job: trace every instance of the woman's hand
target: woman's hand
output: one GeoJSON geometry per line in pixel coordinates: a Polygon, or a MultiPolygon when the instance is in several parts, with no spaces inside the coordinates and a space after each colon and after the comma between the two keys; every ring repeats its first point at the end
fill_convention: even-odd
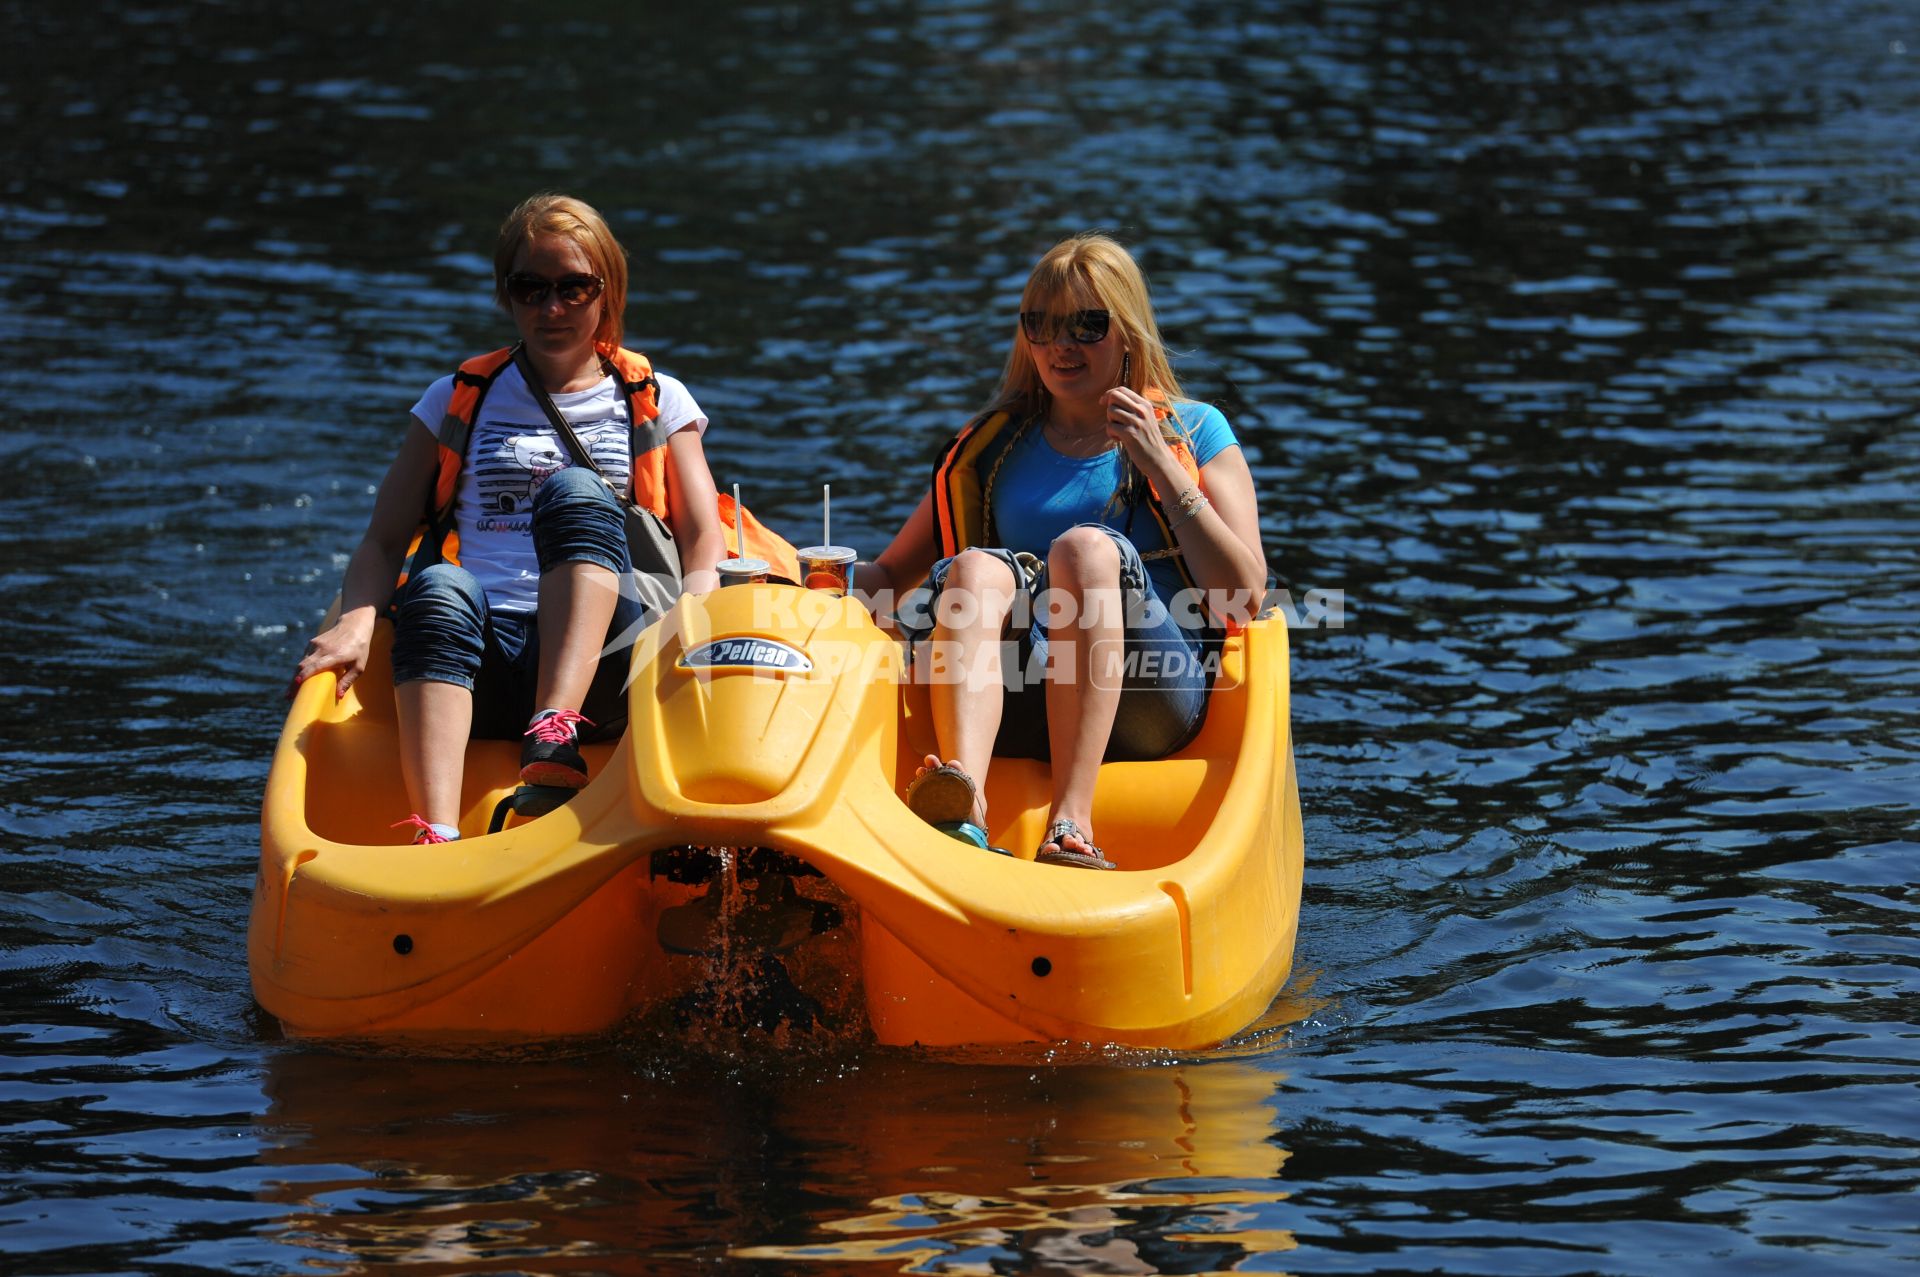
{"type": "Polygon", "coordinates": [[[366,669],[371,645],[372,626],[370,614],[363,623],[356,617],[343,617],[334,625],[311,639],[287,689],[286,698],[291,700],[307,679],[328,669],[337,672],[336,700],[341,698],[366,669]]]}
{"type": "Polygon", "coordinates": [[[1154,407],[1145,397],[1125,386],[1116,386],[1102,395],[1101,402],[1106,412],[1106,425],[1108,436],[1123,447],[1136,468],[1157,482],[1176,464],[1166,442],[1154,407]]]}

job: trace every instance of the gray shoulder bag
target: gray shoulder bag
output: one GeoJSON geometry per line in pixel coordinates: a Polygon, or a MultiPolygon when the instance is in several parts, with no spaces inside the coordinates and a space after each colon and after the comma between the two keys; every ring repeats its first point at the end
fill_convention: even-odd
{"type": "MultiPolygon", "coordinates": [[[[633,571],[629,577],[647,611],[656,615],[671,607],[682,591],[682,565],[672,533],[663,520],[633,501],[630,491],[623,491],[602,472],[542,385],[526,357],[523,347],[517,347],[513,358],[533,398],[539,404],[576,462],[590,469],[611,492],[624,513],[625,529],[633,571]]],[[[640,423],[629,422],[629,453],[631,458],[631,441],[640,423]]],[[[613,373],[617,385],[623,383],[617,372],[613,373]]]]}

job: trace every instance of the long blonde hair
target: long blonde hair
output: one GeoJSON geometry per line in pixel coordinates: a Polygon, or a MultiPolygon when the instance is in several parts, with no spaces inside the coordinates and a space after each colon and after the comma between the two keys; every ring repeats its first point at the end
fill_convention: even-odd
{"type": "MultiPolygon", "coordinates": [[[[1102,231],[1087,231],[1056,244],[1035,265],[1023,290],[1019,311],[1042,310],[1055,314],[1086,309],[1107,309],[1112,326],[1129,357],[1124,385],[1169,407],[1184,400],[1152,310],[1147,281],[1134,259],[1120,243],[1102,231]]],[[[1013,318],[1012,340],[1002,379],[987,411],[1007,411],[1018,420],[1045,413],[1049,399],[1017,314],[1013,318]]]]}
{"type": "Polygon", "coordinates": [[[494,255],[495,303],[509,310],[505,281],[522,246],[540,236],[561,236],[577,242],[592,264],[594,272],[605,281],[602,316],[595,333],[595,344],[604,350],[618,349],[624,335],[624,310],[627,298],[628,272],[626,252],[599,213],[584,201],[563,194],[547,192],[528,197],[510,213],[500,227],[494,255]]]}
{"type": "MultiPolygon", "coordinates": [[[[1162,435],[1170,442],[1191,440],[1176,407],[1187,402],[1175,376],[1152,309],[1147,282],[1136,261],[1118,241],[1102,231],[1086,231],[1055,244],[1035,265],[1023,289],[1019,311],[1042,310],[1054,315],[1087,309],[1105,309],[1110,315],[1110,330],[1122,342],[1126,357],[1122,383],[1156,403],[1162,435]]],[[[1008,413],[1015,430],[988,475],[982,504],[990,504],[992,484],[999,468],[1021,436],[1047,414],[1050,398],[1016,313],[1011,346],[1000,385],[984,414],[1008,413]]],[[[1105,508],[1108,514],[1127,501],[1136,479],[1133,465],[1122,451],[1120,479],[1105,508]]]]}

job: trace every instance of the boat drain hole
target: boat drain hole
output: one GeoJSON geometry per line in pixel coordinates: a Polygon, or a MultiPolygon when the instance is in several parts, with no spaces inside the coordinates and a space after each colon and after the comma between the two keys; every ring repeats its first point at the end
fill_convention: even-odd
{"type": "Polygon", "coordinates": [[[1050,974],[1052,967],[1050,960],[1044,956],[1039,956],[1032,959],[1031,968],[1035,976],[1044,977],[1050,974]]]}
{"type": "Polygon", "coordinates": [[[398,934],[393,937],[392,945],[396,953],[404,956],[412,951],[414,942],[411,936],[406,934],[398,934]]]}

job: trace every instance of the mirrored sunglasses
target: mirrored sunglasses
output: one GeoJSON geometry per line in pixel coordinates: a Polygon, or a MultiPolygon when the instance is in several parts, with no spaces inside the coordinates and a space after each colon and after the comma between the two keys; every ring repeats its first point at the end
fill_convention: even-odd
{"type": "Polygon", "coordinates": [[[515,272],[507,276],[504,282],[506,293],[513,302],[525,306],[536,306],[544,304],[550,292],[556,293],[567,306],[583,306],[598,298],[604,289],[604,280],[595,275],[582,273],[567,274],[554,279],[527,272],[515,272]]]}
{"type": "Polygon", "coordinates": [[[1110,329],[1110,313],[1104,309],[1086,309],[1064,316],[1053,316],[1038,310],[1022,312],[1020,318],[1023,331],[1029,341],[1036,344],[1049,344],[1063,331],[1073,341],[1080,344],[1094,344],[1104,339],[1110,329]]]}

